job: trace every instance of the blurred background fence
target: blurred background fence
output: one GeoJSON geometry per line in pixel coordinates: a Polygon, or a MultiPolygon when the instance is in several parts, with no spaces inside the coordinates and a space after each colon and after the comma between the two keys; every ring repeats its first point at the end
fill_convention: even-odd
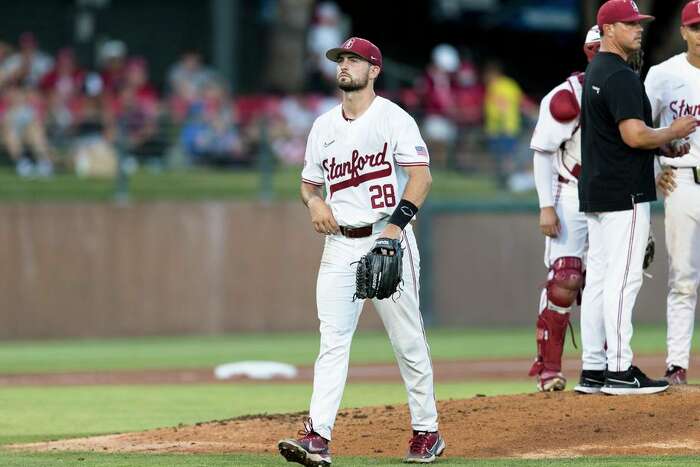
{"type": "MultiPolygon", "coordinates": [[[[581,43],[601,1],[557,0],[436,0],[411,3],[295,0],[213,0],[197,3],[184,0],[37,0],[0,3],[0,238],[2,242],[0,337],[206,332],[314,327],[313,288],[321,245],[296,199],[307,134],[315,118],[338,103],[334,84],[335,67],[322,53],[354,34],[376,41],[386,58],[377,92],[399,103],[416,118],[430,149],[435,186],[419,227],[423,254],[423,302],[429,323],[530,324],[539,279],[543,273],[529,141],[540,98],[572,72],[586,67],[581,43]],[[400,7],[403,21],[387,30],[386,19],[396,17],[400,7]]],[[[683,1],[640,0],[640,8],[658,17],[649,29],[645,46],[647,67],[682,49],[676,26],[683,1]]],[[[660,321],[664,281],[659,278],[642,291],[640,313],[644,319],[660,321]]]]}

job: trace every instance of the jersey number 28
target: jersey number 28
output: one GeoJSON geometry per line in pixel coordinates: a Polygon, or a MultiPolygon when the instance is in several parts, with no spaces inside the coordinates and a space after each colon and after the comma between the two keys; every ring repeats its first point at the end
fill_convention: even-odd
{"type": "Polygon", "coordinates": [[[373,185],[369,187],[371,204],[373,209],[388,207],[392,207],[396,205],[396,198],[393,185],[391,184],[386,184],[384,185],[373,185]]]}

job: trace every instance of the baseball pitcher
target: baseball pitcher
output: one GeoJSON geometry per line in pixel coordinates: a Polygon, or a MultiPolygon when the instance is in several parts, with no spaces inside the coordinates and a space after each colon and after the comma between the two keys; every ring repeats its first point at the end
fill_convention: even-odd
{"type": "Polygon", "coordinates": [[[374,84],[381,71],[382,57],[380,50],[367,39],[352,37],[340,47],[329,50],[325,57],[337,63],[337,83],[342,92],[342,103],[315,120],[308,138],[301,187],[302,198],[309,211],[314,230],[326,237],[317,283],[317,309],[320,322],[320,351],[315,364],[313,390],[308,418],[302,438],[281,440],[278,444],[279,451],[287,460],[309,466],[327,466],[331,464],[329,444],[347,376],[351,342],[365,299],[371,298],[389,335],[407,391],[413,433],[405,461],[411,463],[431,463],[445,450],[445,442],[438,432],[438,419],[434,394],[432,364],[419,308],[419,256],[410,222],[426,198],[430,187],[429,154],[414,119],[393,102],[375,95],[374,84]]]}

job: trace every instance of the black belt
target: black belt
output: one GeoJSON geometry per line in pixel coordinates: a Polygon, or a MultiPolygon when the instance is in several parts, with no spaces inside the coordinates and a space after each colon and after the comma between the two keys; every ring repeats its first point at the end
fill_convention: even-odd
{"type": "Polygon", "coordinates": [[[340,230],[341,234],[348,238],[362,238],[367,237],[372,235],[373,231],[373,225],[367,225],[369,226],[357,227],[352,227],[340,226],[340,230]]]}
{"type": "Polygon", "coordinates": [[[687,169],[692,170],[694,177],[694,179],[696,184],[700,184],[700,167],[681,167],[669,166],[670,168],[674,170],[687,169]]]}

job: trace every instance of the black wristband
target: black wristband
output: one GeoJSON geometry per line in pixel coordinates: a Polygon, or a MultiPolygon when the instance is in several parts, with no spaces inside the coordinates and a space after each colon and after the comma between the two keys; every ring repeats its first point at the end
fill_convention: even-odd
{"type": "Polygon", "coordinates": [[[390,217],[388,222],[395,225],[399,227],[403,230],[408,223],[410,222],[417,213],[419,208],[409,201],[402,198],[395,210],[390,217]]]}

